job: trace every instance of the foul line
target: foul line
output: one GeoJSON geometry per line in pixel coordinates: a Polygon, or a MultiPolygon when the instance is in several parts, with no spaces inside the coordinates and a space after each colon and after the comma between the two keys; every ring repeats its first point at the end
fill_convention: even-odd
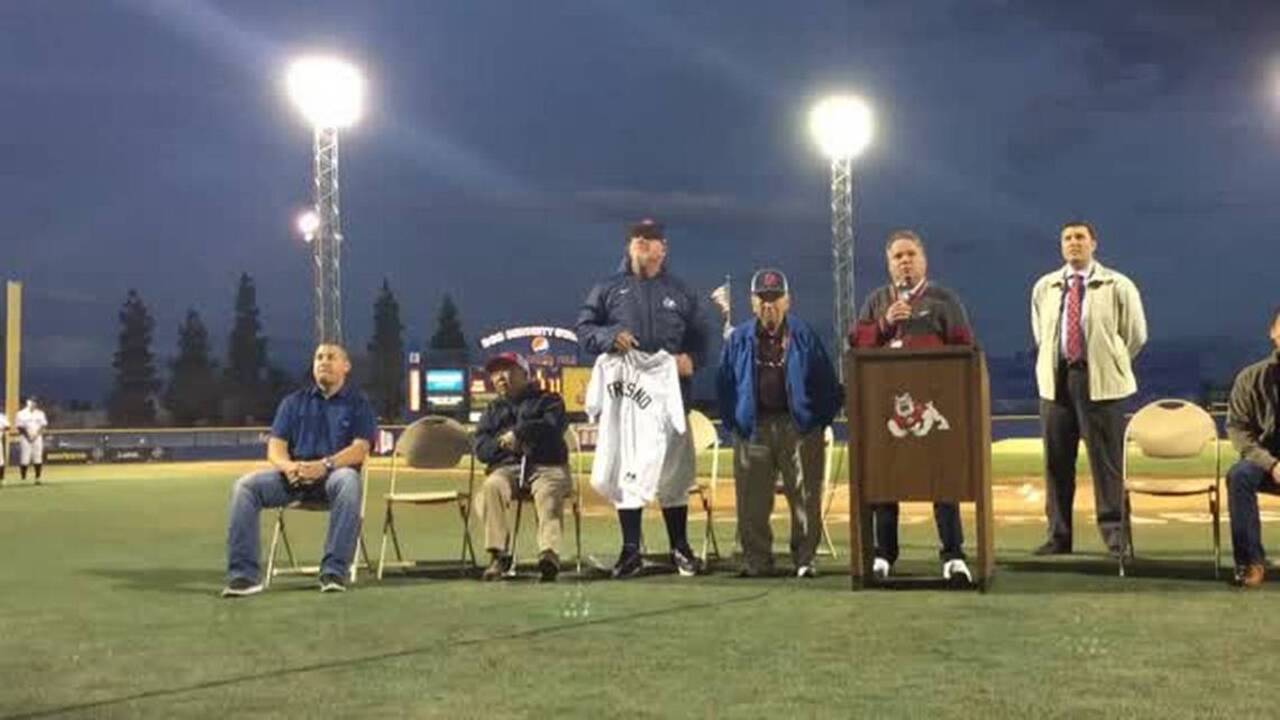
{"type": "Polygon", "coordinates": [[[767,590],[755,594],[711,602],[687,604],[664,609],[640,612],[624,616],[551,625],[503,635],[481,637],[343,660],[323,662],[248,675],[242,675],[199,683],[183,687],[148,691],[126,696],[5,716],[1,720],[27,720],[101,708],[109,706],[225,687],[241,683],[285,677],[318,671],[369,664],[411,656],[441,649],[463,647],[549,635],[577,628],[616,624],[681,612],[704,610],[736,604],[753,602],[769,596],[773,591],[767,590]]]}

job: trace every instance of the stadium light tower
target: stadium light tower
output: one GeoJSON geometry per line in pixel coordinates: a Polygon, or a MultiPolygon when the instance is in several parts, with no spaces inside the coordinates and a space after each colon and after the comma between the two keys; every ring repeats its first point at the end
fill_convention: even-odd
{"type": "MultiPolygon", "coordinates": [[[[839,356],[844,344],[844,338],[854,318],[853,193],[852,161],[869,145],[873,130],[873,120],[870,108],[862,99],[851,96],[833,96],[820,101],[810,112],[810,129],[821,150],[831,160],[831,220],[833,257],[834,325],[833,351],[839,356]]],[[[843,379],[843,362],[838,362],[839,371],[843,379]]]]}
{"type": "Polygon", "coordinates": [[[360,118],[364,93],[364,82],[357,68],[334,58],[312,57],[294,61],[287,70],[288,94],[314,128],[314,219],[308,220],[310,232],[303,230],[309,237],[313,255],[315,332],[317,342],[342,342],[341,289],[341,248],[343,239],[339,198],[339,163],[338,142],[339,130],[353,125],[360,118]]]}

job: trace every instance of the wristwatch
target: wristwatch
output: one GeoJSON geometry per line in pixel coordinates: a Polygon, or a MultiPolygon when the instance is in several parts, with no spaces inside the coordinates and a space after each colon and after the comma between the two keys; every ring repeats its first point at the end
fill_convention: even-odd
{"type": "Polygon", "coordinates": [[[323,458],[322,462],[325,469],[330,472],[334,471],[336,467],[332,456],[327,456],[323,458]]]}

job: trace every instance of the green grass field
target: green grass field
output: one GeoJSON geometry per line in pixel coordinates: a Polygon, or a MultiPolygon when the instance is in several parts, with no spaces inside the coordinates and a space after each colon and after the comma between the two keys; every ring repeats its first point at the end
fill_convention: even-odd
{"type": "MultiPolygon", "coordinates": [[[[1141,528],[1139,563],[1129,578],[1116,578],[1086,515],[1077,515],[1079,555],[1044,562],[1027,554],[1043,533],[1042,524],[997,524],[999,576],[988,594],[925,589],[850,591],[846,567],[847,524],[832,527],[842,556],[824,561],[820,579],[737,580],[728,562],[708,577],[683,579],[664,573],[625,582],[578,581],[569,573],[551,587],[526,580],[486,585],[442,569],[416,576],[361,581],[344,595],[320,595],[310,578],[280,578],[263,596],[222,601],[226,500],[231,483],[250,463],[52,467],[47,487],[10,484],[0,491],[0,546],[5,548],[4,590],[0,596],[0,717],[509,717],[942,717],[1271,717],[1271,674],[1280,670],[1273,592],[1239,593],[1212,578],[1205,524],[1175,523],[1141,528]]],[[[443,561],[455,556],[459,524],[445,510],[408,511],[400,517],[412,552],[443,561]]],[[[932,523],[904,524],[904,573],[936,573],[932,523]]],[[[616,525],[607,513],[591,512],[583,527],[586,551],[611,561],[617,545],[616,525]]],[[[324,516],[307,514],[290,521],[296,548],[310,558],[318,552],[324,516]]],[[[1039,460],[1008,446],[996,455],[1003,475],[1038,474],[1039,460]]],[[[376,552],[386,472],[371,477],[368,537],[376,552]]],[[[645,535],[666,548],[657,512],[650,512],[645,535]]],[[[721,542],[731,545],[732,523],[716,523],[721,542]]]]}

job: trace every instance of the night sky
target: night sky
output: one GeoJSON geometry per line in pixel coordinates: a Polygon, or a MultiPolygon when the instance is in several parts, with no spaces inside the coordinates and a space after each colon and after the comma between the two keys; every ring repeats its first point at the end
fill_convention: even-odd
{"type": "Polygon", "coordinates": [[[672,268],[704,294],[732,274],[736,314],[746,311],[746,283],[755,267],[774,264],[790,274],[798,313],[824,329],[830,326],[829,170],[807,133],[806,112],[827,91],[857,92],[873,105],[879,126],[871,147],[856,163],[857,295],[884,281],[883,238],[895,226],[915,227],[928,241],[931,277],[962,294],[988,352],[1005,355],[1029,347],[1028,292],[1036,277],[1059,265],[1058,224],[1080,215],[1099,229],[1099,258],[1133,277],[1144,294],[1153,342],[1221,336],[1265,347],[1266,312],[1278,302],[1280,205],[1280,3],[1273,0],[1043,0],[917,0],[909,2],[611,1],[425,1],[4,0],[0,13],[0,277],[25,281],[27,371],[109,367],[125,291],[137,287],[157,320],[156,353],[172,356],[179,322],[189,306],[200,311],[223,355],[236,279],[243,270],[254,276],[274,360],[295,364],[311,339],[309,257],[292,219],[310,200],[311,131],[283,94],[287,61],[308,51],[338,54],[362,66],[369,81],[366,118],[342,137],[345,327],[352,345],[363,346],[370,334],[373,296],[385,276],[398,296],[410,341],[429,336],[442,294],[454,295],[470,338],[512,324],[570,324],[588,287],[618,264],[626,224],[648,214],[667,222],[672,268]]]}

